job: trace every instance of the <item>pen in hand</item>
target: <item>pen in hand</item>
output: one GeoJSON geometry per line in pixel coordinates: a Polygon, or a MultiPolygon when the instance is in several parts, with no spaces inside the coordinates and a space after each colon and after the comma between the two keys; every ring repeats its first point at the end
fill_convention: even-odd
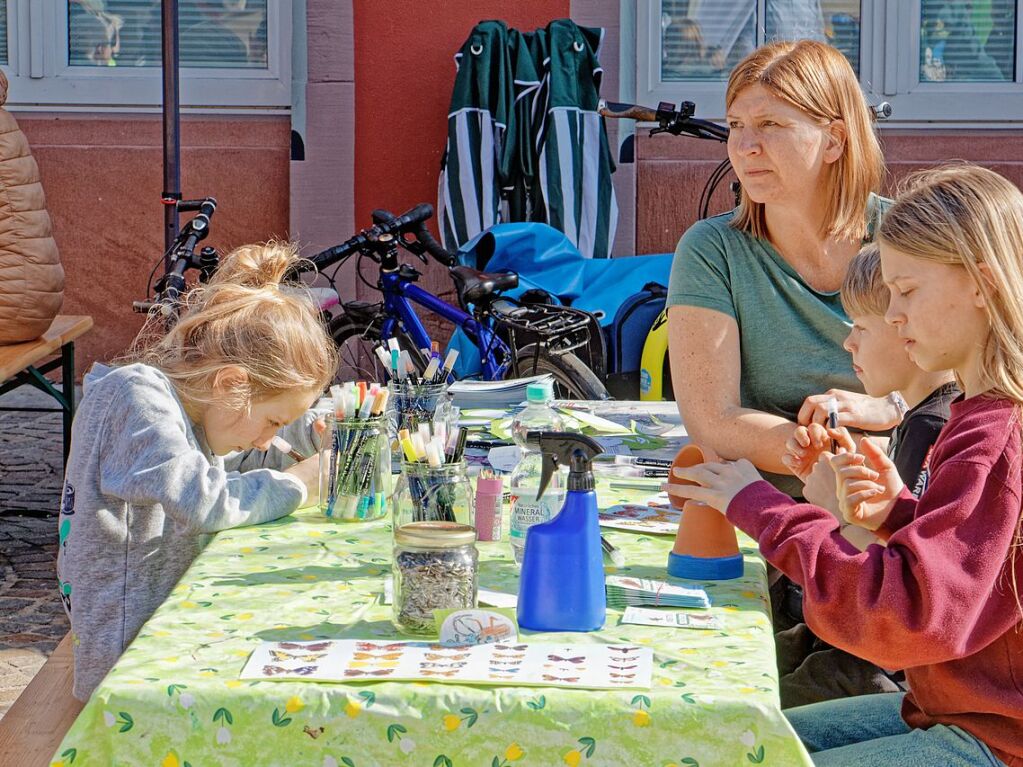
{"type": "MultiPolygon", "coordinates": [[[[838,428],[838,405],[837,398],[831,396],[827,402],[828,426],[829,430],[834,430],[838,428]]],[[[832,437],[830,444],[830,449],[833,454],[837,454],[837,441],[832,437]]]]}
{"type": "Polygon", "coordinates": [[[274,435],[270,443],[281,452],[286,454],[297,462],[301,462],[307,458],[293,448],[293,446],[285,439],[278,435],[274,435]]]}

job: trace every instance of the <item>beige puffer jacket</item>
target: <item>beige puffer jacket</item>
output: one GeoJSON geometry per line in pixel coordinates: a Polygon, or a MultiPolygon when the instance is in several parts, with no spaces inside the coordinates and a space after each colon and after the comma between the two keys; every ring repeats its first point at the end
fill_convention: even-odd
{"type": "MultiPolygon", "coordinates": [[[[11,114],[0,108],[0,345],[32,340],[43,334],[60,311],[63,299],[64,275],[55,241],[36,162],[32,156],[27,140],[11,114]]],[[[0,107],[7,101],[8,82],[6,76],[0,71],[0,107]]]]}

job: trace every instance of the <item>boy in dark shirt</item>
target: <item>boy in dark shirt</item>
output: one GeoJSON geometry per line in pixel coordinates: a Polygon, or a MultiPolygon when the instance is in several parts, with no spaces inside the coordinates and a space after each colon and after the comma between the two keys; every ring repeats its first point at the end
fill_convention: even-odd
{"type": "MultiPolygon", "coordinates": [[[[883,283],[877,246],[871,243],[852,260],[841,291],[842,304],[854,325],[843,346],[852,354],[854,371],[870,396],[889,397],[903,410],[903,419],[888,441],[887,451],[906,486],[918,497],[927,485],[929,454],[950,414],[950,404],[960,393],[951,371],[934,373],[922,371],[910,360],[896,329],[884,321],[890,293],[883,283]]],[[[802,621],[776,633],[782,706],[786,708],[845,696],[900,691],[900,677],[819,640],[802,621]]],[[[833,512],[841,524],[843,535],[862,550],[871,544],[883,545],[872,532],[845,522],[838,510],[834,476],[828,461],[818,461],[810,472],[800,477],[804,482],[804,498],[833,512]]],[[[812,445],[815,436],[820,443],[821,429],[801,428],[788,444],[791,465],[809,465],[808,457],[822,449],[812,445]]],[[[799,602],[801,595],[789,594],[786,603],[799,602]]],[[[798,590],[793,583],[786,591],[798,590]]]]}

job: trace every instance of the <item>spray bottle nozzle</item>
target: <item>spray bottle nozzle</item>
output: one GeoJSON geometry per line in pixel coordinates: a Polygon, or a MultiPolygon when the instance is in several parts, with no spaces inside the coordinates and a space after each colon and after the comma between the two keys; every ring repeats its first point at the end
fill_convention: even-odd
{"type": "Polygon", "coordinates": [[[526,436],[527,446],[541,451],[542,455],[542,474],[537,500],[543,495],[554,473],[560,465],[568,465],[570,470],[567,490],[594,490],[595,484],[591,464],[593,458],[604,451],[601,445],[586,435],[568,432],[529,431],[526,436]]]}

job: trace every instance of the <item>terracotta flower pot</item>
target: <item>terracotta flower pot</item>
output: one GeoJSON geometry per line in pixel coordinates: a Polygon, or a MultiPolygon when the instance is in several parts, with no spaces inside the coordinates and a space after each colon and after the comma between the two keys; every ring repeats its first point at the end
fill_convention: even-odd
{"type": "MultiPolygon", "coordinates": [[[[669,573],[677,577],[708,579],[727,579],[742,576],[743,564],[734,528],[724,515],[715,509],[695,500],[683,500],[671,496],[672,507],[683,509],[674,547],[669,558],[669,573]]],[[[683,447],[673,461],[672,468],[693,466],[709,461],[719,461],[718,456],[710,449],[691,444],[683,447]]],[[[673,471],[668,482],[687,485],[695,483],[676,478],[673,471]]]]}

